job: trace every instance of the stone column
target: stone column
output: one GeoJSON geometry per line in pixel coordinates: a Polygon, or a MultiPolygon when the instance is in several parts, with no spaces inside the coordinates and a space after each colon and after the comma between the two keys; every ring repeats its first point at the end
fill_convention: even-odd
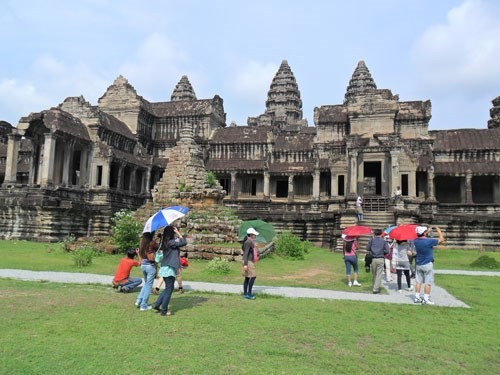
{"type": "MultiPolygon", "coordinates": [[[[350,171],[349,188],[349,193],[356,195],[358,195],[357,186],[358,172],[357,174],[358,166],[357,160],[358,152],[356,151],[351,151],[349,154],[349,167],[350,171]]],[[[363,192],[359,192],[360,195],[363,192]]]]}
{"type": "Polygon", "coordinates": [[[434,181],[434,169],[433,165],[430,165],[427,172],[428,184],[428,198],[431,200],[435,200],[434,181]]]}
{"type": "Polygon", "coordinates": [[[80,168],[80,186],[89,186],[90,175],[89,172],[89,167],[90,163],[89,158],[89,151],[86,147],[81,151],[80,168]]]}
{"type": "Polygon", "coordinates": [[[264,171],[264,183],[263,190],[265,200],[270,198],[270,176],[268,171],[264,171]]]}
{"type": "Polygon", "coordinates": [[[231,173],[231,197],[232,199],[236,199],[238,198],[237,187],[236,173],[237,172],[233,171],[231,173]]]}
{"type": "Polygon", "coordinates": [[[313,195],[313,200],[319,200],[320,196],[320,172],[319,170],[315,170],[313,174],[313,192],[312,197],[313,195]]]}
{"type": "Polygon", "coordinates": [[[292,174],[289,175],[289,180],[288,197],[288,201],[291,202],[294,200],[294,175],[292,174]]]}
{"type": "MultiPolygon", "coordinates": [[[[399,181],[401,180],[399,166],[399,151],[390,151],[391,163],[392,168],[390,188],[389,195],[390,197],[396,190],[397,186],[401,186],[401,182],[399,181]]],[[[410,196],[414,196],[417,194],[412,194],[410,191],[411,189],[411,185],[409,181],[410,187],[409,185],[409,192],[408,192],[410,196]]],[[[410,175],[409,178],[411,179],[410,175]]],[[[412,185],[415,186],[415,184],[412,185]]]]}
{"type": "Polygon", "coordinates": [[[122,161],[122,163],[119,163],[117,181],[117,190],[124,190],[124,183],[123,178],[125,165],[122,161]]]}
{"type": "Polygon", "coordinates": [[[330,171],[330,182],[331,186],[330,197],[334,197],[338,195],[338,184],[336,180],[337,178],[337,176],[331,168],[330,171]]]}
{"type": "Polygon", "coordinates": [[[472,193],[472,182],[471,184],[472,178],[472,172],[469,168],[466,172],[465,186],[466,190],[466,203],[469,204],[473,204],[472,193]]]}
{"type": "Polygon", "coordinates": [[[67,141],[64,145],[64,157],[62,174],[62,178],[61,185],[64,186],[70,186],[71,184],[71,172],[70,168],[71,168],[73,152],[74,145],[72,141],[67,141]]]}
{"type": "Polygon", "coordinates": [[[409,173],[408,178],[408,195],[413,198],[416,197],[417,193],[416,192],[416,173],[417,172],[413,171],[409,173]]]}
{"type": "Polygon", "coordinates": [[[150,189],[154,188],[149,186],[151,175],[151,167],[148,167],[143,175],[142,187],[141,194],[146,193],[148,193],[150,189]]]}
{"type": "Polygon", "coordinates": [[[131,172],[130,177],[129,186],[128,188],[129,192],[133,193],[137,193],[135,190],[135,181],[137,168],[138,167],[134,166],[131,172]]]}
{"type": "Polygon", "coordinates": [[[15,184],[17,180],[17,166],[18,162],[19,146],[21,137],[18,134],[12,133],[8,135],[8,141],[6,161],[5,174],[3,185],[5,188],[9,185],[15,184]]]}
{"type": "Polygon", "coordinates": [[[108,158],[108,159],[104,161],[102,171],[102,180],[101,187],[104,188],[109,189],[110,185],[110,166],[112,162],[112,158],[108,158]]]}
{"type": "Polygon", "coordinates": [[[54,161],[56,144],[56,140],[55,136],[51,133],[46,133],[45,135],[43,159],[41,169],[41,175],[40,184],[43,188],[53,184],[53,179],[54,161]]]}

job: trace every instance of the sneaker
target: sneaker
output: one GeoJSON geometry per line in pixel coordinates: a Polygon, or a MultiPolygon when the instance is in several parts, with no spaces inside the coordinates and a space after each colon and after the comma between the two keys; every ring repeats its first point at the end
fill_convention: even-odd
{"type": "Polygon", "coordinates": [[[120,285],[118,285],[116,289],[117,294],[118,293],[122,292],[122,286],[120,285]]]}
{"type": "Polygon", "coordinates": [[[361,284],[357,281],[355,280],[353,283],[354,286],[361,286],[361,284]]]}
{"type": "Polygon", "coordinates": [[[183,294],[184,292],[183,288],[179,288],[178,291],[179,294],[183,294]]]}
{"type": "Polygon", "coordinates": [[[135,305],[138,309],[140,307],[140,303],[141,302],[137,301],[136,300],[135,305]]]}
{"type": "Polygon", "coordinates": [[[414,287],[413,289],[413,286],[411,286],[405,289],[407,291],[413,291],[414,287]]]}
{"type": "Polygon", "coordinates": [[[244,297],[245,299],[254,300],[256,299],[256,297],[250,294],[246,294],[248,295],[244,295],[244,297]]]}
{"type": "Polygon", "coordinates": [[[348,283],[348,287],[351,287],[353,285],[352,282],[349,281],[348,283]]]}
{"type": "Polygon", "coordinates": [[[430,298],[426,300],[424,299],[422,302],[423,305],[435,305],[435,304],[430,298]]]}
{"type": "Polygon", "coordinates": [[[421,303],[423,302],[422,298],[418,297],[415,297],[414,302],[415,303],[421,303]]]}
{"type": "Polygon", "coordinates": [[[154,308],[152,307],[154,306],[147,305],[145,308],[142,307],[141,306],[140,311],[148,311],[154,308]]]}
{"type": "Polygon", "coordinates": [[[166,313],[161,313],[161,316],[171,316],[172,315],[171,311],[167,311],[166,313]]]}
{"type": "Polygon", "coordinates": [[[402,289],[398,289],[397,292],[401,294],[402,293],[402,289]]]}

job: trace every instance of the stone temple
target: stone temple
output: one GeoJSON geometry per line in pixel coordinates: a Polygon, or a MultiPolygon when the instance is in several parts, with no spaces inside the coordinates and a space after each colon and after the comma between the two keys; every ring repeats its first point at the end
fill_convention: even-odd
{"type": "Polygon", "coordinates": [[[430,131],[431,101],[402,101],[388,89],[378,89],[365,62],[358,63],[348,83],[343,103],[317,106],[314,110],[314,127],[303,118],[301,96],[297,81],[287,61],[283,61],[270,85],[263,114],[249,118],[245,126],[227,125],[222,98],[198,99],[188,77],[182,76],[169,101],[153,103],[142,97],[124,77],[118,76],[94,106],[81,97],[69,97],[56,107],[22,117],[16,127],[0,121],[0,237],[57,241],[70,234],[96,236],[109,234],[111,214],[123,208],[137,209],[152,201],[163,205],[187,192],[206,197],[206,174],[213,171],[218,182],[210,194],[214,201],[233,208],[241,219],[260,218],[273,223],[278,231],[288,229],[302,238],[333,249],[337,248],[341,229],[356,223],[355,200],[360,193],[365,199],[365,224],[381,228],[394,223],[426,223],[443,227],[449,246],[496,247],[500,244],[500,96],[493,99],[489,123],[482,129],[430,131]],[[403,198],[395,203],[391,197],[398,186],[403,198]]]}

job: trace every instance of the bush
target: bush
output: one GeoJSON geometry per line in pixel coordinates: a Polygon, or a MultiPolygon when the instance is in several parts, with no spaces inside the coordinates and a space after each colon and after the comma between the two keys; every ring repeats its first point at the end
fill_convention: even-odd
{"type": "Polygon", "coordinates": [[[137,248],[139,245],[142,228],[142,224],[132,216],[131,210],[124,209],[115,213],[111,219],[112,225],[112,236],[114,241],[121,251],[124,252],[128,249],[133,248],[137,248]]]}
{"type": "Polygon", "coordinates": [[[498,262],[495,258],[485,255],[480,256],[480,257],[470,264],[472,267],[476,267],[492,269],[500,269],[500,262],[498,262]]]}
{"type": "Polygon", "coordinates": [[[214,258],[208,262],[208,270],[212,273],[221,274],[225,274],[229,273],[230,269],[230,265],[228,260],[226,259],[222,259],[217,257],[215,258],[214,258]]]}
{"type": "Polygon", "coordinates": [[[76,238],[74,235],[70,234],[66,236],[63,239],[61,243],[61,247],[64,252],[68,252],[71,251],[71,245],[75,242],[76,238]]]}
{"type": "Polygon", "coordinates": [[[215,174],[213,172],[209,171],[207,174],[206,181],[206,185],[211,188],[212,187],[216,184],[217,179],[215,174]]]}
{"type": "Polygon", "coordinates": [[[304,255],[309,252],[310,243],[306,241],[302,241],[296,236],[289,231],[285,231],[279,234],[275,244],[275,253],[280,256],[285,258],[300,259],[304,259],[304,255]]]}
{"type": "Polygon", "coordinates": [[[84,246],[84,247],[77,248],[73,253],[73,259],[76,267],[85,267],[91,265],[93,260],[94,255],[96,255],[94,249],[88,246],[84,246]]]}

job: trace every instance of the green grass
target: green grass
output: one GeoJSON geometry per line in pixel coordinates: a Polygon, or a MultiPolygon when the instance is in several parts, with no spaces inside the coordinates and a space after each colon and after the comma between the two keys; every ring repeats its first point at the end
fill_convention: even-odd
{"type": "Polygon", "coordinates": [[[497,277],[472,277],[439,275],[439,283],[470,305],[471,309],[342,301],[296,299],[262,296],[252,302],[235,295],[189,292],[174,296],[171,303],[174,316],[163,318],[152,312],[139,312],[133,305],[135,294],[116,294],[109,287],[92,285],[75,285],[7,280],[0,280],[2,334],[0,338],[0,373],[11,374],[118,374],[152,373],[213,374],[225,373],[238,374],[297,374],[368,373],[401,374],[496,373],[500,362],[500,345],[497,325],[500,301],[497,297],[500,281],[497,277]]]}
{"type": "MultiPolygon", "coordinates": [[[[500,344],[498,332],[500,278],[445,275],[436,275],[436,283],[469,305],[471,309],[330,300],[296,299],[260,296],[254,301],[243,300],[241,296],[190,291],[172,297],[171,306],[174,316],[163,318],[151,312],[139,312],[133,305],[136,294],[116,294],[111,287],[97,285],[77,285],[0,279],[0,319],[2,330],[0,337],[0,374],[134,374],[139,373],[230,374],[297,374],[368,373],[401,374],[496,373],[500,363],[500,344]]],[[[342,256],[316,247],[303,261],[286,260],[276,257],[265,258],[258,263],[258,285],[300,286],[346,290],[342,256]]],[[[71,255],[59,249],[57,245],[26,242],[0,241],[0,268],[7,268],[113,274],[121,256],[105,255],[95,258],[91,267],[75,268],[71,255]]],[[[240,265],[233,262],[230,274],[223,276],[209,274],[206,269],[207,262],[190,260],[190,267],[183,272],[185,280],[241,283],[240,265]]],[[[436,251],[436,268],[475,269],[467,266],[482,254],[476,251],[446,250],[436,251]]],[[[370,275],[361,268],[360,279],[364,284],[360,291],[369,291],[370,275]]],[[[487,253],[498,260],[500,253],[487,253]]]]}

